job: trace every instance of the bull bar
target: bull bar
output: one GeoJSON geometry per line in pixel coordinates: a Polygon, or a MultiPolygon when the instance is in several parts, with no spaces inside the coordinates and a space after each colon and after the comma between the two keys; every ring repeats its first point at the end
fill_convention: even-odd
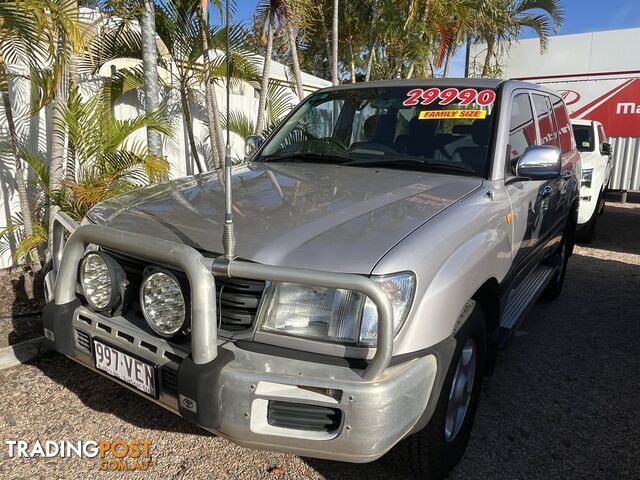
{"type": "Polygon", "coordinates": [[[393,312],[391,303],[383,289],[372,280],[362,275],[337,273],[322,271],[260,264],[234,259],[228,260],[223,257],[206,257],[190,246],[149,236],[91,224],[79,226],[65,214],[61,212],[55,216],[53,229],[54,235],[53,256],[55,292],[54,300],[56,305],[67,305],[76,300],[77,272],[87,246],[92,244],[128,253],[180,269],[188,278],[191,291],[191,351],[193,362],[198,365],[207,364],[217,357],[216,289],[214,275],[222,276],[295,283],[323,287],[353,290],[364,294],[375,304],[378,316],[378,337],[374,355],[361,375],[363,382],[373,382],[380,378],[391,360],[393,348],[393,312]],[[65,231],[71,233],[67,240],[65,231]]]}

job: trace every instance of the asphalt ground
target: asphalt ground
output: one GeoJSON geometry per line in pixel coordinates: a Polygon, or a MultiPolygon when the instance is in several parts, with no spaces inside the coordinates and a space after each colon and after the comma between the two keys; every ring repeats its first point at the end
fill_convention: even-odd
{"type": "MultiPolygon", "coordinates": [[[[609,204],[597,227],[597,237],[591,245],[578,247],[570,261],[564,291],[556,301],[536,304],[506,349],[500,352],[495,374],[485,381],[470,443],[463,459],[450,477],[454,479],[605,479],[640,478],[640,270],[640,205],[609,204]]],[[[0,386],[3,398],[0,414],[0,477],[16,479],[47,478],[226,478],[235,479],[272,478],[353,479],[411,478],[405,465],[395,463],[389,456],[371,464],[359,465],[331,462],[242,448],[208,433],[119,386],[52,352],[32,362],[0,372],[0,386]],[[155,465],[145,472],[99,472],[97,459],[34,458],[28,459],[8,458],[5,440],[96,440],[103,439],[150,439],[155,465]]]]}

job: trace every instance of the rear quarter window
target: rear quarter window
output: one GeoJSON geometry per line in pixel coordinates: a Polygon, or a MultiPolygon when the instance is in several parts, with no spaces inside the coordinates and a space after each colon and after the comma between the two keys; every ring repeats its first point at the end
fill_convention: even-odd
{"type": "Polygon", "coordinates": [[[571,125],[567,111],[563,101],[557,97],[553,97],[553,109],[558,130],[558,135],[559,145],[563,154],[569,153],[574,147],[571,125]]]}

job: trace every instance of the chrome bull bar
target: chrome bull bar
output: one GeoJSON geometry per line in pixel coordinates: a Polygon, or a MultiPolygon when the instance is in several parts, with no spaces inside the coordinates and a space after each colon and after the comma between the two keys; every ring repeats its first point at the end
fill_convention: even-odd
{"type": "MultiPolygon", "coordinates": [[[[64,246],[64,253],[59,260],[55,283],[55,303],[60,306],[75,300],[78,268],[88,244],[94,244],[155,261],[178,268],[187,275],[191,290],[191,350],[194,364],[207,364],[217,357],[217,336],[216,295],[214,275],[286,282],[358,291],[370,298],[376,306],[378,315],[378,335],[375,353],[362,375],[363,381],[374,381],[380,378],[391,359],[393,347],[393,310],[389,298],[380,286],[365,276],[258,264],[239,260],[227,260],[223,257],[213,258],[206,257],[192,247],[170,241],[96,225],[82,225],[75,229],[64,246]]],[[[54,269],[56,264],[56,246],[64,239],[54,237],[54,269]]]]}

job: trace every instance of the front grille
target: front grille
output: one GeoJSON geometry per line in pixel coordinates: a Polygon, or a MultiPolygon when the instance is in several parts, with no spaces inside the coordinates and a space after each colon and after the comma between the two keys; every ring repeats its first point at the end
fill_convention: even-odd
{"type": "Polygon", "coordinates": [[[143,279],[143,270],[152,264],[146,262],[111,251],[105,250],[105,252],[112,256],[120,265],[125,272],[126,276],[131,288],[136,290],[136,298],[143,279]]]}
{"type": "Polygon", "coordinates": [[[177,397],[177,372],[170,368],[166,367],[162,367],[160,370],[161,377],[162,389],[167,393],[176,397],[177,397]]]}
{"type": "Polygon", "coordinates": [[[233,331],[243,330],[251,328],[255,320],[257,310],[265,288],[265,281],[230,278],[216,283],[216,289],[218,293],[218,303],[221,326],[223,329],[233,331]]]}
{"type": "MultiPolygon", "coordinates": [[[[216,279],[217,303],[220,326],[224,330],[235,332],[250,329],[254,324],[258,307],[265,289],[265,282],[261,281],[235,278],[216,279]]],[[[129,283],[129,297],[137,300],[145,269],[154,264],[150,262],[128,256],[119,252],[104,250],[120,264],[125,272],[129,283]]]]}
{"type": "Polygon", "coordinates": [[[75,329],[74,333],[75,347],[78,350],[89,355],[91,354],[91,342],[90,335],[82,330],[75,329]]]}
{"type": "Polygon", "coordinates": [[[277,401],[269,401],[267,412],[267,424],[277,427],[309,431],[326,432],[328,433],[336,431],[340,426],[342,418],[342,413],[340,409],[322,406],[296,403],[277,401]]]}

